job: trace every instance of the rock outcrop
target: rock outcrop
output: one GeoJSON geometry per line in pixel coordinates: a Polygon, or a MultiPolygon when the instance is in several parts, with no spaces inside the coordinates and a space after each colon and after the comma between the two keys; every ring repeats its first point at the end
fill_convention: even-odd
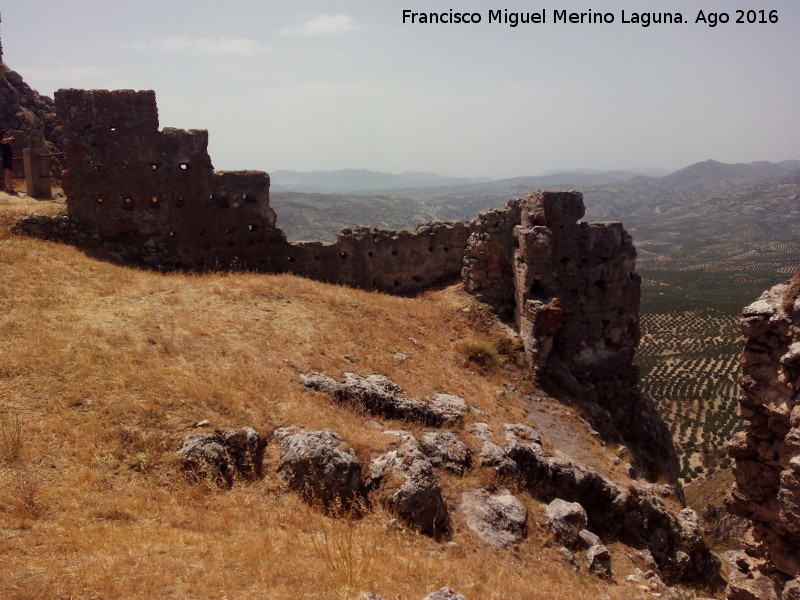
{"type": "Polygon", "coordinates": [[[351,511],[358,512],[361,508],[357,503],[363,496],[363,488],[361,476],[361,464],[355,454],[348,449],[345,441],[334,430],[327,429],[318,431],[276,431],[275,435],[280,439],[280,460],[277,473],[287,485],[311,504],[316,505],[333,514],[351,511]]]}
{"type": "Polygon", "coordinates": [[[26,83],[21,75],[7,66],[2,60],[2,51],[0,47],[0,128],[16,132],[20,137],[19,144],[12,143],[15,160],[15,171],[22,172],[22,148],[33,146],[57,152],[63,147],[63,135],[57,123],[53,100],[46,96],[41,95],[26,83]]]}
{"type": "Polygon", "coordinates": [[[697,517],[691,509],[685,509],[677,516],[673,515],[653,493],[636,486],[622,487],[592,469],[563,458],[546,455],[539,436],[532,428],[519,424],[505,426],[506,444],[501,448],[489,439],[484,429],[484,449],[489,444],[493,444],[491,464],[507,470],[509,459],[513,464],[512,475],[534,497],[547,503],[557,499],[580,504],[586,512],[587,529],[601,537],[618,540],[628,545],[648,550],[664,575],[672,581],[694,582],[714,586],[719,584],[720,561],[709,549],[701,534],[697,517]]]}
{"type": "Polygon", "coordinates": [[[448,394],[436,394],[428,402],[410,398],[401,387],[384,375],[374,374],[364,377],[354,373],[345,372],[343,376],[345,382],[340,382],[330,377],[317,373],[300,374],[301,382],[308,388],[330,393],[338,401],[344,404],[352,403],[377,416],[416,422],[435,427],[459,423],[463,418],[466,407],[464,400],[457,396],[448,394]]]}
{"type": "Polygon", "coordinates": [[[449,531],[449,511],[444,499],[439,481],[430,462],[420,451],[416,440],[410,436],[404,436],[398,447],[376,458],[371,462],[366,483],[367,489],[376,494],[380,501],[408,527],[421,533],[437,538],[446,537],[449,531]]]}
{"type": "Polygon", "coordinates": [[[193,482],[204,481],[223,487],[231,487],[235,476],[245,480],[253,480],[262,475],[262,464],[266,441],[253,427],[244,427],[237,429],[195,434],[186,437],[178,452],[181,462],[181,469],[188,480],[193,482]]]}
{"type": "Polygon", "coordinates": [[[745,542],[746,555],[737,560],[738,572],[733,573],[728,593],[731,600],[771,590],[772,597],[785,599],[795,596],[800,585],[800,397],[800,301],[798,297],[800,274],[799,270],[791,283],[776,285],[744,310],[740,324],[745,337],[740,376],[740,413],[744,423],[744,430],[736,434],[729,444],[729,454],[734,460],[735,485],[727,500],[729,511],[748,519],[753,526],[745,542]]]}
{"type": "Polygon", "coordinates": [[[548,524],[558,541],[563,545],[562,554],[572,556],[570,550],[581,548],[585,550],[585,559],[587,570],[591,573],[602,578],[608,578],[612,576],[610,552],[597,535],[585,528],[588,522],[587,513],[581,505],[575,502],[567,502],[557,497],[547,507],[545,513],[548,524]]]}
{"type": "Polygon", "coordinates": [[[495,549],[504,549],[508,547],[518,545],[525,537],[527,533],[527,509],[508,489],[501,489],[493,492],[483,489],[479,489],[462,493],[458,510],[458,514],[465,523],[481,542],[495,549]]]}
{"type": "Polygon", "coordinates": [[[437,591],[427,595],[423,600],[467,600],[464,596],[460,594],[453,589],[448,587],[444,587],[437,591]]]}
{"type": "Polygon", "coordinates": [[[607,579],[612,576],[611,561],[611,556],[607,547],[602,544],[597,544],[590,547],[586,550],[586,558],[588,571],[602,579],[607,579]]]}
{"type": "Polygon", "coordinates": [[[545,514],[549,526],[560,543],[569,548],[573,548],[577,546],[580,532],[585,529],[588,522],[586,512],[582,506],[576,502],[566,502],[558,497],[548,504],[545,514]]]}
{"type": "Polygon", "coordinates": [[[472,464],[472,456],[470,451],[467,447],[455,433],[447,431],[429,431],[423,433],[421,437],[420,449],[431,462],[434,467],[441,468],[458,475],[462,475],[469,470],[472,464]]]}
{"type": "Polygon", "coordinates": [[[181,468],[187,480],[191,482],[207,481],[215,485],[223,487],[231,487],[233,482],[233,468],[232,461],[225,448],[221,436],[214,434],[196,434],[185,438],[178,453],[181,459],[181,468]]]}

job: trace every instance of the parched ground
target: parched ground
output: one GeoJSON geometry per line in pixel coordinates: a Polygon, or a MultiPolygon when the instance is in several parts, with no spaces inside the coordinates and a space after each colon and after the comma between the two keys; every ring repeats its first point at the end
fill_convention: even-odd
{"type": "MultiPolygon", "coordinates": [[[[517,550],[489,552],[455,519],[451,545],[390,526],[390,517],[377,508],[362,520],[330,519],[304,504],[276,478],[277,445],[269,443],[263,479],[222,492],[186,483],[178,473],[175,450],[197,422],[208,419],[212,427],[252,426],[265,433],[286,424],[337,430],[364,463],[387,443],[386,436],[365,422],[370,419],[299,385],[298,373],[313,369],[337,376],[346,371],[387,374],[415,398],[441,392],[461,395],[473,409],[459,433],[475,451],[472,423],[486,419],[496,431],[502,422],[523,422],[530,410],[551,451],[566,452],[624,483],[623,467],[614,464],[615,450],[597,442],[573,411],[530,387],[517,350],[500,357],[496,368],[485,368],[467,359],[468,344],[505,338],[508,330],[455,286],[408,299],[324,284],[292,276],[245,273],[163,274],[114,264],[100,253],[13,235],[9,230],[15,219],[32,211],[52,214],[63,210],[63,204],[0,194],[0,597],[9,599],[208,598],[357,598],[368,589],[393,599],[416,599],[449,584],[470,598],[609,600],[654,597],[625,578],[637,568],[647,568],[637,551],[612,544],[614,582],[574,573],[562,560],[544,528],[543,506],[525,494],[518,494],[529,509],[529,537],[517,550]]],[[[497,483],[478,468],[463,478],[443,475],[443,488],[451,506],[461,491],[497,483]]],[[[414,424],[384,421],[385,426],[421,432],[414,424]]]]}

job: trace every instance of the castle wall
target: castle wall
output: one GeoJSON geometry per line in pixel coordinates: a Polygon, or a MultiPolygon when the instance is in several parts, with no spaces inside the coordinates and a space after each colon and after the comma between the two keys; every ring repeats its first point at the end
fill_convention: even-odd
{"type": "Polygon", "coordinates": [[[475,222],[466,250],[463,275],[465,288],[503,311],[512,310],[529,362],[542,380],[548,380],[583,402],[592,423],[605,437],[623,440],[631,446],[641,473],[650,477],[678,478],[677,459],[670,434],[651,399],[638,392],[638,369],[632,362],[640,337],[639,323],[640,277],[634,272],[636,252],[631,239],[620,223],[579,223],[585,212],[582,195],[578,192],[541,192],[508,203],[505,208],[482,213],[475,222]]]}
{"type": "MultiPolygon", "coordinates": [[[[194,268],[212,266],[228,267],[246,259],[258,260],[251,249],[280,248],[286,245],[285,237],[275,227],[276,214],[269,206],[269,176],[264,172],[252,171],[214,173],[207,151],[208,133],[202,130],[158,129],[158,117],[154,92],[59,90],[56,94],[56,107],[68,141],[65,149],[67,168],[61,179],[70,215],[98,230],[109,244],[135,249],[131,254],[146,263],[166,262],[171,267],[194,268]]],[[[266,261],[253,266],[268,267],[266,261]]]]}
{"type": "Polygon", "coordinates": [[[392,293],[408,293],[427,288],[440,281],[456,279],[460,273],[469,227],[465,222],[422,224],[414,232],[385,230],[380,228],[373,230],[363,227],[341,230],[334,243],[306,242],[292,244],[290,248],[290,271],[303,276],[369,289],[375,289],[392,293]]]}
{"type": "Polygon", "coordinates": [[[56,94],[56,108],[68,141],[66,145],[67,168],[62,181],[70,216],[98,231],[106,246],[124,259],[169,268],[244,268],[273,272],[288,271],[312,278],[364,288],[399,293],[415,292],[442,280],[456,278],[460,272],[469,225],[462,223],[436,223],[419,226],[415,232],[359,229],[342,231],[334,243],[289,243],[276,224],[276,216],[269,204],[269,174],[258,171],[215,172],[207,151],[208,135],[204,130],[159,129],[154,91],[59,90],[56,94]]]}
{"type": "Polygon", "coordinates": [[[465,289],[484,301],[494,306],[497,311],[507,315],[514,312],[516,300],[514,251],[517,246],[514,229],[520,222],[520,209],[521,199],[510,200],[503,208],[483,211],[471,224],[471,233],[465,249],[463,269],[461,273],[465,289]]]}
{"type": "Polygon", "coordinates": [[[736,434],[729,445],[729,454],[734,460],[735,484],[727,500],[727,507],[733,513],[751,520],[752,530],[745,540],[746,556],[737,561],[740,570],[732,573],[728,596],[732,599],[743,597],[745,593],[755,593],[758,598],[800,599],[800,396],[800,298],[786,297],[788,285],[781,284],[764,293],[758,301],[745,308],[740,323],[746,341],[741,362],[739,406],[745,429],[736,434]]]}
{"type": "Polygon", "coordinates": [[[637,459],[645,474],[677,476],[677,463],[669,434],[650,400],[637,392],[638,373],[632,361],[638,340],[639,277],[634,273],[635,251],[630,237],[619,223],[578,223],[584,214],[583,196],[577,192],[538,192],[483,213],[471,222],[423,224],[413,232],[360,227],[342,230],[333,243],[288,243],[269,204],[269,175],[259,171],[214,172],[207,150],[207,131],[159,128],[155,96],[152,91],[58,90],[55,106],[66,136],[67,169],[62,178],[70,218],[93,231],[104,247],[123,259],[164,268],[244,268],[269,272],[289,272],[319,280],[392,293],[412,293],[461,276],[466,289],[492,305],[498,312],[514,316],[529,360],[539,378],[552,380],[586,403],[596,429],[640,449],[637,459]]]}

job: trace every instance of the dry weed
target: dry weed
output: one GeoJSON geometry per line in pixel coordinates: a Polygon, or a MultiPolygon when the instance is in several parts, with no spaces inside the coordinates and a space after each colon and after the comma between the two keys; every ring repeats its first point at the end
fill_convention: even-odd
{"type": "Polygon", "coordinates": [[[782,299],[782,306],[784,310],[789,311],[793,306],[795,302],[800,296],[800,266],[795,271],[791,279],[782,299]]]}
{"type": "Polygon", "coordinates": [[[0,457],[3,461],[10,462],[19,459],[21,455],[23,439],[22,432],[22,425],[18,413],[4,412],[0,411],[0,457]]]}
{"type": "Polygon", "coordinates": [[[336,587],[356,591],[367,588],[374,578],[377,561],[376,552],[378,545],[371,528],[361,526],[361,516],[368,511],[366,505],[345,510],[332,511],[310,504],[305,507],[304,513],[305,521],[303,529],[307,534],[307,539],[312,554],[324,564],[327,576],[335,583],[336,587]],[[337,514],[334,518],[326,514],[337,514]]]}
{"type": "Polygon", "coordinates": [[[467,360],[489,371],[493,371],[497,369],[499,363],[498,352],[494,344],[489,341],[484,340],[480,341],[474,341],[463,343],[461,350],[467,360]]]}

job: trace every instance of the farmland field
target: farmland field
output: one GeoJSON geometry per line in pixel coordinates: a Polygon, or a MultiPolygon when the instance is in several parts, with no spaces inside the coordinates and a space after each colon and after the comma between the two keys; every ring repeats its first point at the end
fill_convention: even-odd
{"type": "Polygon", "coordinates": [[[641,388],[654,399],[672,432],[681,461],[681,477],[685,483],[703,477],[729,465],[723,445],[738,428],[736,375],[741,349],[738,317],[743,307],[756,299],[765,289],[787,279],[798,263],[795,258],[784,255],[781,260],[759,257],[758,262],[722,261],[725,270],[709,270],[712,265],[684,264],[657,264],[655,270],[646,263],[639,271],[643,278],[641,317],[642,340],[637,355],[637,363],[641,370],[641,388]]]}

